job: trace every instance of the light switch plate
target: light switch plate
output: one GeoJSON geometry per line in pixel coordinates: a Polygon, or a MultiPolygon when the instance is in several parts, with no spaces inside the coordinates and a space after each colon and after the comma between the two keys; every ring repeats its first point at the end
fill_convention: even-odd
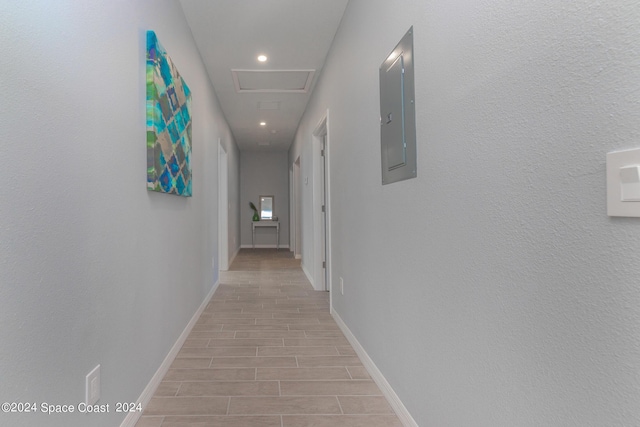
{"type": "Polygon", "coordinates": [[[85,382],[85,403],[88,405],[92,405],[96,403],[100,398],[100,365],[97,365],[90,373],[86,375],[85,382]]]}
{"type": "Polygon", "coordinates": [[[640,200],[635,200],[635,190],[631,181],[633,173],[633,166],[640,166],[640,149],[627,150],[607,153],[606,160],[607,196],[607,212],[608,216],[630,217],[640,217],[640,200]]]}
{"type": "Polygon", "coordinates": [[[636,165],[628,166],[620,168],[621,190],[621,197],[623,201],[640,201],[640,166],[636,165]]]}

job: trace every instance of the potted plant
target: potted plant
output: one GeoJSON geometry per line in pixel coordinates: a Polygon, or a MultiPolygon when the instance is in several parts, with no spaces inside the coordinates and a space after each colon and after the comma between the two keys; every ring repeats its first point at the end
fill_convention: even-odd
{"type": "Polygon", "coordinates": [[[255,221],[259,221],[260,219],[260,215],[259,217],[258,211],[255,205],[251,202],[249,203],[250,207],[254,212],[252,220],[255,221]]]}

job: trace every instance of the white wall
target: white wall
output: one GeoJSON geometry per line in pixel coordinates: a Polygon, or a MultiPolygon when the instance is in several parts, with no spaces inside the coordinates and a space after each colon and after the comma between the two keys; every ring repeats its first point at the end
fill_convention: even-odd
{"type": "Polygon", "coordinates": [[[211,261],[217,257],[217,138],[224,140],[229,153],[237,152],[179,5],[173,0],[59,1],[28,0],[0,3],[0,94],[0,150],[2,154],[0,204],[0,401],[60,404],[76,404],[84,400],[84,377],[95,365],[102,364],[102,403],[111,403],[111,414],[93,415],[0,414],[0,425],[25,426],[118,426],[125,414],[114,413],[114,402],[135,401],[218,278],[211,261]],[[145,97],[145,36],[148,29],[154,30],[193,92],[193,197],[187,198],[146,192],[145,97]]]}
{"type": "Polygon", "coordinates": [[[316,275],[315,266],[316,262],[316,249],[314,243],[314,172],[319,175],[317,162],[320,148],[313,134],[315,127],[327,112],[308,107],[296,135],[295,140],[289,152],[289,168],[293,168],[293,164],[300,158],[300,204],[298,208],[301,215],[301,234],[300,238],[301,248],[301,266],[314,286],[318,286],[313,282],[316,275]],[[314,169],[314,159],[317,163],[314,169]]]}
{"type": "Polygon", "coordinates": [[[241,240],[240,235],[241,228],[240,227],[240,151],[236,144],[232,142],[230,149],[226,149],[227,159],[227,195],[228,199],[227,230],[227,251],[229,259],[228,265],[230,266],[235,256],[240,249],[240,244],[241,240]]]}
{"type": "MultiPolygon", "coordinates": [[[[417,1],[351,0],[290,154],[290,163],[303,154],[303,176],[309,176],[311,132],[328,107],[331,119],[332,282],[344,277],[345,296],[332,292],[333,305],[421,426],[589,426],[640,425],[640,223],[637,219],[607,218],[605,202],[605,152],[640,146],[640,4],[634,0],[619,0],[603,3],[580,0],[565,4],[547,0],[533,2],[417,1]],[[414,28],[418,155],[418,178],[382,187],[380,167],[378,67],[412,24],[414,28]]],[[[312,237],[310,213],[304,206],[304,239],[312,237]]],[[[307,256],[313,246],[306,241],[303,248],[307,256]]],[[[303,188],[308,198],[311,183],[303,188]]]]}
{"type": "MultiPolygon", "coordinates": [[[[278,217],[280,224],[280,248],[288,247],[289,237],[289,180],[287,163],[288,153],[284,151],[242,151],[240,155],[240,196],[241,244],[245,247],[252,247],[252,232],[251,225],[253,213],[249,206],[249,202],[253,202],[256,207],[260,209],[259,195],[273,195],[275,203],[274,208],[274,215],[278,217]]],[[[276,243],[275,229],[271,228],[256,229],[255,241],[256,247],[275,247],[276,243]]]]}
{"type": "Polygon", "coordinates": [[[228,195],[230,204],[228,218],[228,253],[231,259],[239,250],[241,246],[241,224],[240,219],[242,206],[241,205],[240,180],[240,152],[236,144],[233,142],[231,151],[227,150],[227,155],[229,164],[228,173],[228,195]]]}

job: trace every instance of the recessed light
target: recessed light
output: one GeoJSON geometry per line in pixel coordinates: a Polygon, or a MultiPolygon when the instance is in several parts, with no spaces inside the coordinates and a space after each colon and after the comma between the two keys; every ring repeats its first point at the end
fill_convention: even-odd
{"type": "Polygon", "coordinates": [[[263,55],[259,55],[257,58],[259,62],[266,62],[268,58],[266,57],[268,56],[263,55]]]}
{"type": "Polygon", "coordinates": [[[260,122],[260,126],[266,126],[266,122],[260,122]]]}

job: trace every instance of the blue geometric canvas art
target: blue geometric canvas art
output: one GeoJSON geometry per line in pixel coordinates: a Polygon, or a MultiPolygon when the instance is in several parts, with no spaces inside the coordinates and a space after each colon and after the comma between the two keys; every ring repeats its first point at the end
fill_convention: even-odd
{"type": "Polygon", "coordinates": [[[192,196],[191,143],[192,132],[191,92],[167,53],[159,42],[154,31],[147,31],[146,74],[147,164],[147,190],[186,196],[192,196]]]}

